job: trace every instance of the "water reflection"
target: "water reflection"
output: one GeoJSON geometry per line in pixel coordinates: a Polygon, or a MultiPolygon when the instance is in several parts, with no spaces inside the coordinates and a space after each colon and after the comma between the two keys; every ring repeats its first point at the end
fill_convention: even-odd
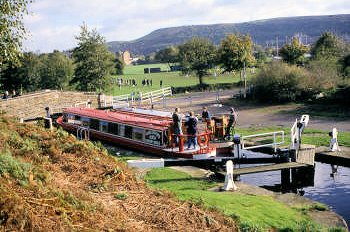
{"type": "MultiPolygon", "coordinates": [[[[309,198],[323,203],[329,206],[334,211],[344,217],[348,224],[350,224],[350,168],[316,162],[314,173],[314,177],[306,175],[296,182],[302,182],[302,185],[292,185],[289,190],[309,198]]],[[[274,191],[278,191],[282,192],[287,190],[282,188],[281,183],[281,171],[274,171],[272,172],[260,173],[244,175],[240,177],[240,180],[246,183],[266,188],[274,191]]]]}

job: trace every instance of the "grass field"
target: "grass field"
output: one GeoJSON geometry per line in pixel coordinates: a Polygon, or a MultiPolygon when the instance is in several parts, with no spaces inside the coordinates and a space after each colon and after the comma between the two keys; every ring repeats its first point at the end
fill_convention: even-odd
{"type": "MultiPolygon", "coordinates": [[[[160,79],[163,83],[162,87],[185,87],[198,85],[199,83],[198,77],[193,74],[186,77],[180,72],[167,72],[168,68],[169,69],[167,64],[152,64],[148,65],[129,65],[124,68],[124,75],[115,76],[123,79],[123,81],[135,79],[137,86],[123,86],[119,88],[116,82],[111,90],[111,94],[115,96],[118,95],[128,94],[132,92],[147,92],[159,89],[160,87],[160,79]],[[162,71],[161,73],[156,73],[144,74],[144,68],[148,67],[160,67],[162,71]],[[152,85],[146,86],[142,86],[142,79],[147,79],[152,80],[152,85]]],[[[204,83],[208,84],[231,83],[235,83],[239,82],[239,74],[219,74],[215,77],[212,71],[212,73],[205,77],[204,78],[204,83]]]]}

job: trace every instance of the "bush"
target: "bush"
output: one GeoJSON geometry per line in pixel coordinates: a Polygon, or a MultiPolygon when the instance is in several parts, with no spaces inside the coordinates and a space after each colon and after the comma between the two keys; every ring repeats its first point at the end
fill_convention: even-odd
{"type": "Polygon", "coordinates": [[[26,185],[28,183],[28,179],[30,168],[31,170],[31,165],[28,163],[23,162],[15,158],[11,155],[10,151],[0,152],[0,176],[5,175],[9,175],[22,185],[26,185]]]}
{"type": "Polygon", "coordinates": [[[251,92],[254,98],[260,101],[265,102],[287,102],[294,101],[301,98],[302,95],[305,96],[305,86],[301,84],[301,79],[309,79],[308,72],[304,69],[299,67],[293,66],[280,62],[272,62],[272,63],[264,67],[255,78],[252,79],[252,83],[253,87],[251,92]]]}
{"type": "Polygon", "coordinates": [[[340,66],[336,59],[332,59],[328,58],[330,59],[323,59],[313,60],[308,63],[306,67],[309,71],[311,78],[307,79],[308,80],[303,80],[303,84],[304,84],[314,89],[319,92],[327,90],[331,90],[333,89],[340,83],[341,79],[340,74],[339,76],[340,66]]]}
{"type": "Polygon", "coordinates": [[[117,193],[117,195],[116,193],[114,197],[119,200],[124,200],[128,198],[128,194],[126,193],[117,193]]]}
{"type": "Polygon", "coordinates": [[[347,106],[350,107],[350,97],[349,99],[350,93],[350,85],[346,85],[348,86],[339,87],[331,94],[327,100],[332,103],[336,103],[343,106],[347,106]]]}

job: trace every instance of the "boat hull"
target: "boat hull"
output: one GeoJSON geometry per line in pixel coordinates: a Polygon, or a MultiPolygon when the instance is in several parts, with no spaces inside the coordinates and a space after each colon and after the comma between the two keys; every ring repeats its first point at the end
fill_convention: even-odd
{"type": "MultiPolygon", "coordinates": [[[[91,138],[103,141],[123,147],[144,153],[151,154],[159,157],[170,158],[177,158],[200,159],[204,159],[216,156],[216,148],[212,147],[206,152],[200,151],[200,149],[192,150],[186,150],[181,152],[176,148],[166,148],[162,147],[154,146],[133,140],[120,137],[94,130],[88,130],[91,138]]],[[[57,119],[57,124],[69,132],[76,133],[79,126],[66,123],[63,122],[62,117],[57,119]]]]}

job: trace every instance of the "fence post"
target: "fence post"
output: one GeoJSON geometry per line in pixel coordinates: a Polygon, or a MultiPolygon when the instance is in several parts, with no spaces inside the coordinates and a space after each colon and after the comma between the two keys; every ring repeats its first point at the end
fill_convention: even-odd
{"type": "Polygon", "coordinates": [[[277,150],[276,139],[276,135],[277,134],[273,133],[273,137],[274,149],[275,154],[277,150]]]}
{"type": "Polygon", "coordinates": [[[164,92],[163,90],[163,96],[162,94],[163,102],[163,106],[165,109],[166,105],[166,102],[164,92]]]}

